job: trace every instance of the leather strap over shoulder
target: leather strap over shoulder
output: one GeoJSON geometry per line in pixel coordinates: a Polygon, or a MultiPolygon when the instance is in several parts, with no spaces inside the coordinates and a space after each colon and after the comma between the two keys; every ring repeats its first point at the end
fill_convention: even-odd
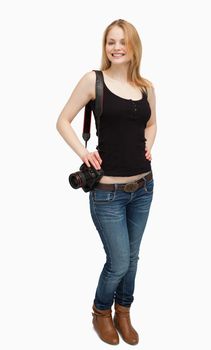
{"type": "Polygon", "coordinates": [[[99,70],[93,70],[96,74],[96,90],[95,88],[96,94],[95,107],[93,111],[96,117],[98,118],[101,116],[103,109],[103,75],[101,71],[99,70]]]}
{"type": "Polygon", "coordinates": [[[89,140],[90,136],[91,115],[92,110],[95,116],[96,124],[96,131],[97,129],[96,135],[99,136],[100,117],[103,111],[103,75],[101,71],[99,70],[93,70],[96,74],[96,81],[95,90],[96,94],[95,103],[91,100],[86,104],[84,114],[84,119],[83,132],[82,136],[85,141],[85,147],[87,147],[87,141],[89,140]]]}

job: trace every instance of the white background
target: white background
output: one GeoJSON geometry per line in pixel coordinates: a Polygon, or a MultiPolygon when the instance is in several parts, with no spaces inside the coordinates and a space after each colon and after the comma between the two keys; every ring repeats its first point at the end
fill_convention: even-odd
{"type": "MultiPolygon", "coordinates": [[[[105,261],[104,250],[91,218],[89,210],[88,193],[72,189],[68,182],[69,173],[79,170],[81,161],[65,142],[56,130],[56,121],[63,107],[80,78],[87,72],[100,67],[102,34],[105,28],[115,19],[122,18],[132,23],[138,30],[143,46],[141,74],[153,82],[156,91],[158,132],[152,152],[152,164],[155,182],[154,197],[149,219],[143,238],[136,281],[135,298],[131,311],[133,324],[140,334],[140,342],[135,348],[147,350],[211,349],[210,332],[211,311],[210,302],[210,168],[210,47],[208,1],[141,1],[73,2],[61,1],[2,1],[0,14],[1,52],[1,126],[0,130],[1,154],[1,194],[0,291],[1,349],[60,350],[90,348],[104,349],[110,346],[99,339],[92,327],[91,307],[99,275],[105,261]]],[[[73,121],[73,126],[82,142],[83,109],[73,121]]],[[[94,126],[92,121],[92,135],[88,145],[89,151],[94,150],[97,144],[94,126]]],[[[127,349],[131,347],[121,340],[118,349],[127,349]]]]}

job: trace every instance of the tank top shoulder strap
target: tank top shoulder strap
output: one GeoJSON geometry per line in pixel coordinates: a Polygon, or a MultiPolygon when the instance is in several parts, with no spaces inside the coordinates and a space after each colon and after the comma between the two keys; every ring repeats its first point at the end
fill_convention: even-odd
{"type": "Polygon", "coordinates": [[[143,94],[143,97],[148,97],[147,87],[146,89],[146,87],[142,87],[141,90],[143,94]]]}

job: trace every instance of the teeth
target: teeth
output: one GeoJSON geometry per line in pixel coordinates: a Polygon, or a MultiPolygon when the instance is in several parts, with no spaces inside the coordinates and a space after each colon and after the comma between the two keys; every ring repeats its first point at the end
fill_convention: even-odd
{"type": "Polygon", "coordinates": [[[125,54],[111,54],[114,56],[118,56],[116,57],[120,56],[123,56],[125,54]]]}

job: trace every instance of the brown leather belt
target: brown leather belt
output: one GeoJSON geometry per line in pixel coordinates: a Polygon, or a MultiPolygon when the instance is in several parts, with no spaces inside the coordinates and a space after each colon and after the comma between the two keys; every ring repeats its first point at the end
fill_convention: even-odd
{"type": "Polygon", "coordinates": [[[122,190],[126,192],[134,192],[138,189],[144,186],[146,180],[148,181],[152,179],[153,177],[153,175],[151,171],[150,173],[146,175],[142,178],[136,181],[123,184],[119,184],[117,183],[113,184],[109,184],[99,183],[94,187],[96,188],[106,190],[113,190],[117,189],[118,190],[122,190]]]}

